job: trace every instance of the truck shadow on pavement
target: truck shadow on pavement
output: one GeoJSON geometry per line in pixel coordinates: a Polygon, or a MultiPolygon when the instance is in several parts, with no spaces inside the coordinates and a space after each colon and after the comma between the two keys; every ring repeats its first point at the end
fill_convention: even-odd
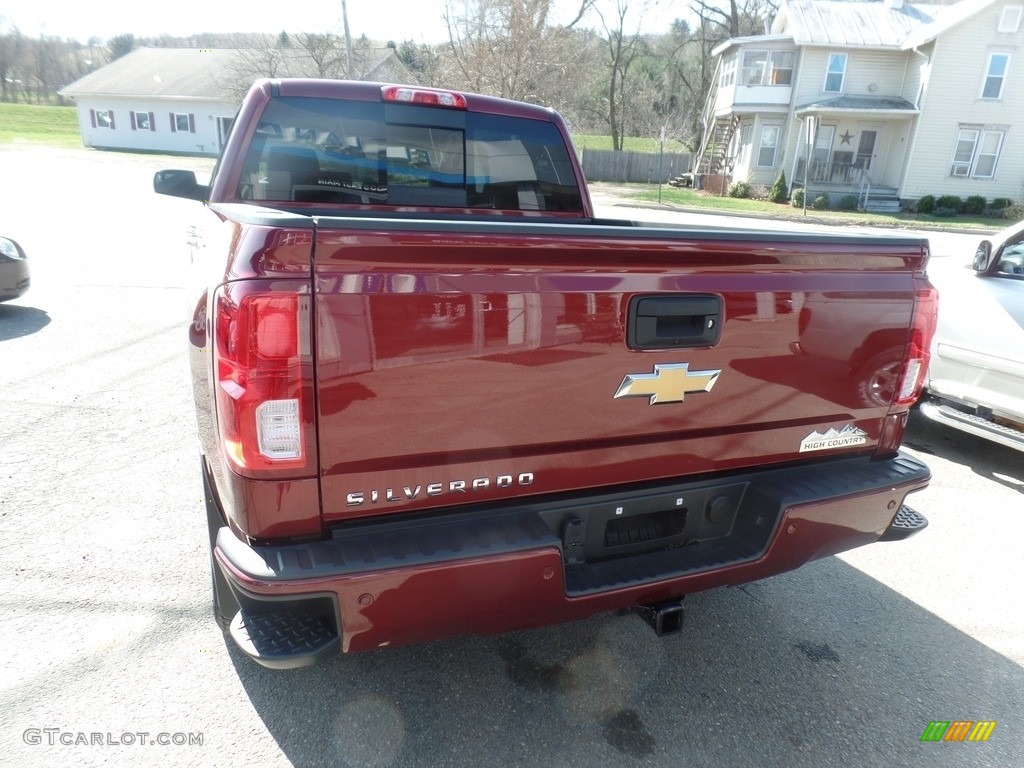
{"type": "Polygon", "coordinates": [[[0,342],[30,335],[37,332],[47,326],[51,320],[47,312],[36,308],[6,304],[0,304],[0,342]]]}
{"type": "Polygon", "coordinates": [[[1006,765],[1017,763],[1024,740],[1024,669],[841,559],[827,558],[775,579],[689,596],[686,624],[679,635],[659,638],[634,615],[607,615],[572,624],[493,637],[460,639],[334,659],[321,666],[289,672],[263,670],[230,646],[229,652],[256,711],[289,760],[296,766],[617,766],[621,765],[694,766],[821,766],[937,764],[1006,765]],[[936,720],[995,720],[998,724],[988,743],[936,744],[920,742],[926,726],[936,720]]]}

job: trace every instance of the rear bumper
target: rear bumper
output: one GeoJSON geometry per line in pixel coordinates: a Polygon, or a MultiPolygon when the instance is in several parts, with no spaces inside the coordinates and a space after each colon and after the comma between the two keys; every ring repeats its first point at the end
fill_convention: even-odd
{"type": "Polygon", "coordinates": [[[225,527],[216,532],[215,559],[245,613],[319,612],[325,626],[332,627],[343,651],[352,652],[473,633],[496,633],[578,619],[600,612],[669,600],[714,587],[739,584],[791,570],[807,562],[885,538],[905,538],[888,534],[907,494],[926,486],[931,476],[926,465],[902,453],[891,459],[874,461],[863,457],[764,471],[613,494],[369,523],[337,530],[329,540],[275,547],[247,545],[225,527]],[[621,545],[620,537],[634,536],[618,522],[635,510],[638,530],[658,516],[645,511],[667,507],[682,507],[680,528],[667,531],[664,541],[621,545]]]}

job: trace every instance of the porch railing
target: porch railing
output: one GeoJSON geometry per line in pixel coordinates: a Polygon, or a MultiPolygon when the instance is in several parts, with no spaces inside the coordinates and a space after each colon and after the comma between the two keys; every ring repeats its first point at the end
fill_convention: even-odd
{"type": "Polygon", "coordinates": [[[867,173],[863,173],[858,194],[858,208],[863,211],[866,211],[870,200],[872,181],[867,173]]]}
{"type": "Polygon", "coordinates": [[[852,186],[860,185],[865,174],[864,169],[855,163],[849,162],[817,161],[812,160],[809,164],[801,158],[798,163],[794,183],[803,184],[805,177],[805,165],[807,170],[806,178],[808,184],[830,184],[852,186]]]}

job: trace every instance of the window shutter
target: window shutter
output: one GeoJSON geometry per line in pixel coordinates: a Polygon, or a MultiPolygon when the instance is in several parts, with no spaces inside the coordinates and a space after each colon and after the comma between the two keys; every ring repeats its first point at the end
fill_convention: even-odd
{"type": "Polygon", "coordinates": [[[155,120],[155,116],[153,112],[148,112],[150,129],[152,132],[156,132],[155,120]]]}
{"type": "Polygon", "coordinates": [[[190,133],[195,133],[195,118],[194,113],[189,113],[188,118],[189,125],[189,129],[190,133]]]}
{"type": "Polygon", "coordinates": [[[170,119],[171,133],[176,132],[175,116],[174,112],[170,113],[170,119]]]}
{"type": "Polygon", "coordinates": [[[92,128],[97,128],[96,114],[94,109],[89,109],[92,128]]]}
{"type": "Polygon", "coordinates": [[[135,112],[131,110],[130,115],[131,130],[137,130],[137,125],[136,121],[135,112]]]}
{"type": "Polygon", "coordinates": [[[110,125],[109,126],[111,130],[114,130],[115,128],[114,112],[112,110],[108,111],[109,121],[110,125]]]}

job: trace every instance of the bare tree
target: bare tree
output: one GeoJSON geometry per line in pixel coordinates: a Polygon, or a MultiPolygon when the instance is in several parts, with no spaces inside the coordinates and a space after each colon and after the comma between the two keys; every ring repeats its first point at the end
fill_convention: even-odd
{"type": "Polygon", "coordinates": [[[552,0],[467,0],[460,11],[455,10],[453,1],[449,0],[444,15],[449,34],[448,52],[453,65],[452,71],[447,73],[453,86],[513,99],[545,102],[551,80],[570,67],[579,54],[572,46],[571,28],[579,22],[594,0],[579,0],[578,11],[568,25],[559,26],[550,23],[553,5],[552,0]]]}
{"type": "Polygon", "coordinates": [[[295,48],[304,52],[306,56],[313,65],[313,70],[317,78],[342,78],[348,73],[345,65],[346,53],[343,40],[334,34],[328,33],[302,33],[295,36],[295,48]]]}
{"type": "Polygon", "coordinates": [[[0,97],[4,102],[17,100],[17,90],[16,83],[17,79],[18,63],[21,57],[23,45],[23,39],[17,27],[13,25],[9,31],[0,36],[0,97]]]}
{"type": "Polygon", "coordinates": [[[280,40],[271,35],[265,35],[244,47],[240,47],[236,49],[228,65],[229,88],[231,95],[240,101],[254,81],[264,77],[274,78],[285,76],[286,56],[290,48],[279,48],[274,44],[280,40]]]}
{"type": "Polygon", "coordinates": [[[639,56],[645,55],[648,51],[645,39],[640,33],[640,26],[649,5],[648,0],[642,0],[631,7],[631,0],[614,0],[610,7],[596,6],[595,11],[600,19],[604,30],[607,49],[607,121],[614,149],[621,150],[623,146],[623,127],[628,80],[630,69],[639,56]]]}
{"type": "Polygon", "coordinates": [[[690,9],[696,16],[696,25],[692,28],[677,21],[669,35],[672,39],[671,65],[673,89],[684,107],[687,117],[679,138],[694,151],[698,149],[701,138],[701,114],[704,103],[712,89],[715,72],[715,61],[712,51],[718,44],[732,37],[762,34],[770,23],[778,9],[778,0],[691,0],[690,9]]]}

